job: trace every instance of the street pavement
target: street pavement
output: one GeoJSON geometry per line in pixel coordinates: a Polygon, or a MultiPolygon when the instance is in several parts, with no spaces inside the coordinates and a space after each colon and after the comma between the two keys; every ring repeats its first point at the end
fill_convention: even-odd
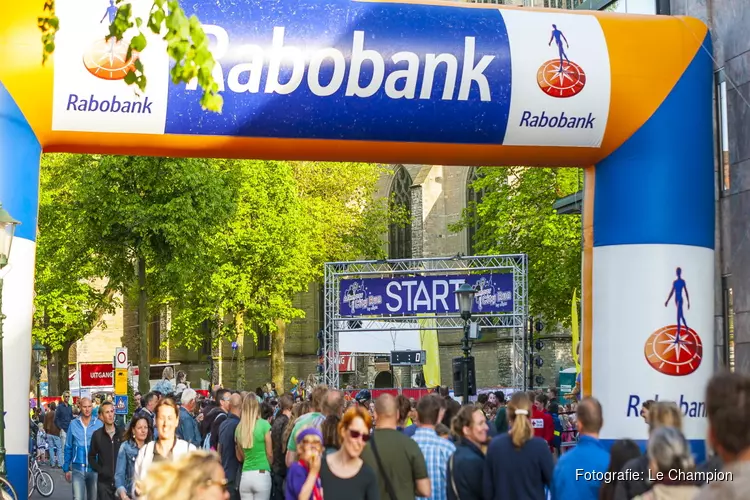
{"type": "MultiPolygon", "coordinates": [[[[54,500],[72,500],[72,488],[71,484],[66,482],[63,473],[61,469],[51,469],[46,466],[41,466],[42,470],[47,471],[53,478],[55,487],[52,496],[47,498],[54,500]]],[[[30,499],[39,500],[44,498],[35,490],[30,499]]]]}

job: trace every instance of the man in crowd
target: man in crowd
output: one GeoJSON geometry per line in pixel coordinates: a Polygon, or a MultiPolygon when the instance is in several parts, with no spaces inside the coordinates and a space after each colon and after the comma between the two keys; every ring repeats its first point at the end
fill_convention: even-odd
{"type": "Polygon", "coordinates": [[[341,392],[337,390],[329,390],[325,385],[319,385],[312,391],[311,400],[311,412],[299,418],[295,424],[292,431],[287,444],[286,463],[289,468],[297,459],[296,436],[300,430],[310,427],[314,427],[320,430],[322,424],[327,416],[332,415],[341,414],[343,407],[343,396],[341,392]]]}
{"type": "Polygon", "coordinates": [[[62,396],[55,412],[54,423],[60,430],[60,437],[62,446],[64,446],[70,423],[73,419],[73,412],[70,403],[70,393],[66,390],[62,396]]]}
{"type": "Polygon", "coordinates": [[[193,388],[188,388],[182,391],[179,421],[176,432],[178,437],[192,444],[197,447],[201,447],[201,437],[197,422],[193,416],[196,406],[197,393],[193,388]]]}
{"type": "Polygon", "coordinates": [[[116,461],[121,443],[121,439],[123,434],[122,429],[117,429],[114,422],[115,414],[113,403],[105,400],[99,407],[99,419],[104,425],[93,433],[88,456],[90,465],[97,477],[97,494],[99,500],[114,500],[115,494],[114,474],[116,469],[116,461]]]}
{"type": "Polygon", "coordinates": [[[44,429],[47,435],[47,439],[49,447],[50,465],[53,468],[61,468],[64,460],[63,453],[63,449],[60,434],[61,430],[55,424],[56,406],[55,402],[51,402],[45,415],[44,420],[44,429]]]}
{"type": "Polygon", "coordinates": [[[227,489],[230,494],[230,500],[240,500],[239,489],[239,483],[241,476],[241,463],[237,460],[235,445],[235,432],[240,421],[243,399],[239,393],[230,394],[229,409],[227,416],[220,425],[218,443],[218,451],[227,481],[227,489]]]}
{"type": "Polygon", "coordinates": [[[724,464],[723,471],[731,474],[731,480],[715,481],[703,487],[696,500],[718,500],[747,498],[750,487],[750,378],[745,374],[724,372],[714,375],[708,385],[706,393],[706,408],[709,426],[708,441],[724,464]]]}
{"type": "MultiPolygon", "coordinates": [[[[447,400],[443,397],[437,395],[439,394],[432,394],[438,399],[436,399],[440,407],[438,419],[438,423],[443,421],[445,414],[447,410],[447,400]]],[[[419,416],[417,410],[417,421],[403,430],[404,434],[409,437],[413,437],[419,427],[418,426],[419,416]]]]}
{"type": "Polygon", "coordinates": [[[546,408],[548,401],[546,394],[538,394],[531,400],[534,401],[534,406],[532,410],[532,417],[531,422],[534,429],[535,437],[540,437],[546,441],[550,447],[553,447],[554,435],[554,423],[550,414],[546,412],[546,408]]]}
{"type": "Polygon", "coordinates": [[[291,394],[284,394],[279,400],[279,410],[272,424],[271,430],[271,434],[273,454],[273,463],[271,464],[272,474],[272,500],[284,500],[285,494],[283,486],[287,471],[285,452],[286,452],[286,444],[283,440],[283,435],[291,416],[291,412],[294,402],[291,394]]]}
{"type": "Polygon", "coordinates": [[[154,439],[157,439],[157,432],[154,426],[154,411],[159,400],[159,395],[155,392],[151,392],[141,399],[141,408],[135,412],[135,416],[144,416],[148,421],[154,433],[154,439]]]}
{"type": "Polygon", "coordinates": [[[426,462],[427,470],[431,485],[431,495],[417,498],[428,498],[432,500],[444,500],[447,494],[446,485],[447,487],[446,474],[448,461],[455,450],[455,445],[451,442],[438,436],[434,428],[440,422],[441,404],[437,395],[429,395],[421,398],[417,405],[418,421],[418,427],[412,439],[416,442],[421,450],[426,462]]]}
{"type": "MultiPolygon", "coordinates": [[[[407,397],[400,393],[396,398],[396,403],[398,411],[398,418],[397,429],[399,432],[403,432],[404,428],[411,424],[413,422],[409,422],[409,414],[411,411],[411,401],[407,397]]],[[[377,409],[377,400],[376,402],[376,411],[377,409]]]]}
{"type": "Polygon", "coordinates": [[[552,490],[553,500],[564,500],[570,498],[574,498],[582,500],[597,500],[599,496],[600,480],[580,480],[576,472],[581,469],[585,471],[606,471],[609,465],[610,455],[599,439],[599,433],[603,425],[602,407],[598,400],[588,397],[579,402],[576,413],[577,419],[576,425],[579,435],[578,444],[570,451],[561,456],[554,471],[552,490]]]}
{"type": "Polygon", "coordinates": [[[380,498],[388,500],[411,500],[418,496],[423,497],[431,497],[431,488],[424,456],[418,444],[397,429],[400,412],[397,400],[392,395],[384,394],[375,401],[375,413],[376,429],[362,454],[362,460],[377,472],[380,491],[380,498]],[[395,498],[390,495],[389,490],[393,491],[395,498]]]}
{"type": "Polygon", "coordinates": [[[506,433],[509,429],[507,417],[506,406],[506,400],[504,392],[500,391],[496,391],[495,394],[497,402],[498,407],[495,419],[495,426],[497,434],[506,433]]]}
{"type": "Polygon", "coordinates": [[[65,443],[63,469],[66,481],[72,482],[73,500],[97,500],[97,476],[89,463],[89,458],[87,452],[90,449],[93,433],[104,426],[101,420],[92,418],[93,405],[91,399],[82,397],[79,401],[80,417],[70,422],[65,443]]]}
{"type": "Polygon", "coordinates": [[[216,406],[206,415],[201,424],[201,429],[203,437],[208,439],[209,449],[216,450],[218,445],[220,426],[226,419],[230,408],[231,392],[227,389],[222,388],[217,390],[215,396],[216,406]]]}

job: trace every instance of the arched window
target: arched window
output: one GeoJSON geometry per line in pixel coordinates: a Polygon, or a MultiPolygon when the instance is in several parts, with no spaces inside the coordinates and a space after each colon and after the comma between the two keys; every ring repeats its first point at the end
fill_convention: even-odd
{"type": "Polygon", "coordinates": [[[467,210],[472,214],[472,221],[467,227],[467,247],[469,255],[474,255],[475,251],[475,240],[479,227],[478,221],[473,217],[476,213],[476,208],[481,202],[484,193],[483,189],[478,191],[474,189],[473,184],[481,176],[479,169],[475,167],[472,167],[467,179],[467,191],[466,195],[467,205],[467,210]]]}
{"type": "MultiPolygon", "coordinates": [[[[407,213],[410,221],[411,215],[411,195],[410,190],[412,183],[411,177],[406,169],[401,165],[395,174],[390,193],[390,199],[392,204],[407,213]]],[[[411,231],[411,222],[405,225],[397,224],[391,224],[389,232],[389,258],[396,259],[411,258],[412,254],[411,231]]]]}

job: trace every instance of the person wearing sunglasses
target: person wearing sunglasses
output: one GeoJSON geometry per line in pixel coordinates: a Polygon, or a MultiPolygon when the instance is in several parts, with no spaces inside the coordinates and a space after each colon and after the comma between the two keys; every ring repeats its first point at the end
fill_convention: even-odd
{"type": "Polygon", "coordinates": [[[350,407],[344,414],[338,427],[341,447],[338,451],[326,455],[321,462],[320,476],[326,500],[379,500],[380,496],[377,477],[373,469],[360,458],[366,444],[370,439],[370,432],[372,421],[370,414],[364,407],[350,407]]]}
{"type": "Polygon", "coordinates": [[[147,475],[139,484],[139,488],[149,500],[175,500],[180,499],[203,500],[229,500],[230,496],[227,490],[227,481],[217,453],[202,450],[198,450],[183,456],[180,460],[172,462],[166,461],[157,463],[149,470],[147,475]]]}

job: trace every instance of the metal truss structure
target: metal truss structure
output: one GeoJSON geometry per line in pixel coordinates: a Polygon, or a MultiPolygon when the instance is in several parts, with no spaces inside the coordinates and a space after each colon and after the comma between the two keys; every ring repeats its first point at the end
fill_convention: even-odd
{"type": "MultiPolygon", "coordinates": [[[[339,333],[358,330],[356,323],[363,321],[375,321],[379,323],[398,323],[401,328],[408,322],[410,330],[462,331],[464,323],[459,314],[454,313],[436,314],[376,315],[349,317],[341,315],[339,298],[341,281],[345,279],[382,278],[416,275],[439,275],[444,276],[483,273],[513,273],[513,311],[504,313],[472,313],[472,319],[483,333],[494,333],[498,330],[509,330],[512,343],[511,360],[511,386],[516,389],[524,389],[527,364],[525,339],[528,320],[528,259],[526,254],[511,255],[469,256],[368,261],[332,262],[324,265],[324,308],[325,312],[323,344],[324,362],[323,382],[330,387],[339,387],[339,333]]],[[[373,331],[392,331],[389,327],[367,328],[373,331]]]]}

